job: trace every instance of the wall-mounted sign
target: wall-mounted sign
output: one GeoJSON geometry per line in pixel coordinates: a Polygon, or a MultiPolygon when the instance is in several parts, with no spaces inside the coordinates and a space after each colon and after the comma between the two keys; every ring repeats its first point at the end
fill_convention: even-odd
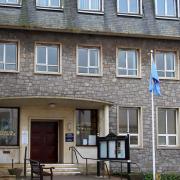
{"type": "Polygon", "coordinates": [[[73,142],[74,140],[74,133],[66,133],[65,136],[65,142],[73,142]]]}
{"type": "Polygon", "coordinates": [[[23,145],[27,145],[28,143],[28,131],[24,130],[22,132],[22,143],[23,145]]]}
{"type": "Polygon", "coordinates": [[[16,133],[13,131],[0,131],[0,136],[16,136],[16,133]]]}

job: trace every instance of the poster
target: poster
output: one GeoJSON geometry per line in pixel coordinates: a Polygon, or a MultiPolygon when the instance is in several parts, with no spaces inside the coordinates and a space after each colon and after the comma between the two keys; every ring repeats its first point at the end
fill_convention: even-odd
{"type": "Polygon", "coordinates": [[[22,133],[22,143],[23,145],[27,145],[28,143],[28,131],[27,130],[23,130],[22,133]]]}

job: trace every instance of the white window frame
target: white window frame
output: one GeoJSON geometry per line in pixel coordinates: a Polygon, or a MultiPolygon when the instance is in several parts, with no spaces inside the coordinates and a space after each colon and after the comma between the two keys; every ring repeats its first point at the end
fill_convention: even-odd
{"type": "Polygon", "coordinates": [[[143,137],[142,122],[142,108],[140,107],[124,107],[118,106],[117,114],[118,112],[117,119],[117,130],[118,135],[127,135],[128,132],[129,133],[129,119],[128,120],[129,116],[129,109],[138,109],[138,134],[136,133],[131,133],[129,134],[131,138],[133,136],[134,136],[138,138],[138,144],[130,144],[130,147],[135,148],[139,148],[143,147],[143,139],[142,135],[143,137]],[[119,110],[121,109],[126,109],[127,111],[127,133],[121,133],[120,134],[119,127],[120,124],[119,119],[119,110]]]}
{"type": "Polygon", "coordinates": [[[117,48],[116,53],[117,51],[116,55],[117,53],[116,58],[116,77],[121,77],[140,78],[141,69],[140,71],[141,64],[140,49],[130,48],[117,48]],[[127,64],[128,64],[127,55],[128,51],[132,51],[132,50],[136,52],[136,56],[137,62],[136,61],[137,65],[137,69],[128,69],[127,64]],[[119,53],[121,50],[126,51],[126,68],[120,68],[118,63],[119,59],[119,53]],[[135,75],[127,75],[129,74],[123,75],[119,74],[118,71],[119,69],[123,69],[127,70],[128,73],[128,70],[136,70],[137,72],[137,74],[135,75]]]}
{"type": "Polygon", "coordinates": [[[128,11],[126,12],[120,12],[119,6],[120,4],[119,0],[117,0],[117,13],[118,15],[133,16],[142,16],[142,0],[138,0],[138,12],[137,13],[131,12],[130,11],[130,0],[127,0],[128,6],[128,11]]]}
{"type": "Polygon", "coordinates": [[[4,4],[3,2],[0,2],[0,6],[8,6],[17,7],[21,6],[22,2],[22,0],[16,0],[16,3],[8,2],[11,0],[5,0],[4,4]]]}
{"type": "Polygon", "coordinates": [[[54,43],[50,44],[52,43],[35,43],[35,66],[34,64],[35,73],[42,74],[62,74],[62,61],[61,63],[62,59],[61,61],[62,57],[61,59],[62,53],[62,45],[60,44],[54,43]],[[58,72],[52,72],[47,70],[48,65],[49,67],[48,62],[48,52],[47,54],[48,50],[47,52],[48,47],[49,47],[53,46],[51,47],[56,46],[58,50],[58,65],[49,65],[52,66],[57,66],[58,68],[58,72]],[[44,47],[46,50],[46,61],[45,65],[44,63],[37,63],[37,51],[38,47],[44,47]],[[46,66],[46,71],[38,71],[37,69],[37,65],[41,65],[46,66]]]}
{"type": "Polygon", "coordinates": [[[101,47],[99,46],[77,46],[77,56],[76,60],[77,68],[76,66],[77,71],[77,75],[92,76],[101,76],[102,74],[102,56],[101,47]],[[79,63],[79,49],[86,49],[88,50],[88,65],[87,67],[83,66],[79,66],[78,61],[79,63]],[[98,50],[98,66],[90,66],[90,54],[89,52],[92,50],[98,50]],[[89,73],[89,69],[91,68],[97,68],[99,69],[99,73],[97,74],[93,73],[89,73]],[[87,68],[88,69],[88,73],[80,73],[79,71],[79,67],[87,68]]]}
{"type": "Polygon", "coordinates": [[[91,6],[92,2],[93,1],[89,0],[89,9],[81,9],[80,6],[80,0],[76,0],[78,1],[78,12],[82,12],[91,13],[103,14],[104,12],[104,0],[99,0],[99,5],[100,9],[99,10],[95,9],[91,9],[91,6]]]}
{"type": "Polygon", "coordinates": [[[167,0],[163,0],[165,1],[165,12],[164,13],[166,14],[162,15],[158,15],[158,7],[157,3],[158,5],[157,1],[159,0],[155,0],[155,10],[156,18],[160,18],[171,19],[176,19],[180,17],[180,13],[179,15],[180,11],[179,13],[180,9],[179,11],[180,5],[180,1],[178,0],[174,0],[176,5],[176,7],[174,7],[175,12],[175,16],[171,15],[168,15],[167,12],[167,0]]]}
{"type": "Polygon", "coordinates": [[[163,76],[159,76],[159,79],[177,79],[177,74],[179,74],[175,71],[177,71],[176,64],[177,63],[178,65],[177,60],[177,53],[174,51],[165,51],[161,50],[163,51],[159,50],[156,50],[155,53],[155,63],[156,61],[156,54],[159,53],[163,54],[164,68],[164,70],[161,70],[157,69],[157,72],[162,71],[164,72],[165,76],[161,77],[163,76]],[[168,53],[173,53],[174,55],[174,70],[167,70],[167,59],[166,57],[168,53]],[[168,77],[166,76],[166,72],[174,72],[174,75],[176,76],[172,77],[168,77]]]}
{"type": "MultiPolygon", "coordinates": [[[[158,131],[157,136],[157,143],[158,147],[178,147],[179,145],[179,141],[178,134],[179,134],[178,130],[178,126],[179,122],[178,124],[179,119],[178,115],[179,113],[179,109],[175,108],[159,108],[158,109],[159,112],[159,109],[162,109],[166,111],[166,134],[159,134],[159,128],[158,128],[157,129],[157,133],[158,131]],[[176,134],[168,134],[167,131],[168,130],[167,125],[167,110],[168,110],[170,109],[175,109],[176,111],[176,134]],[[176,137],[176,145],[169,145],[169,137],[176,137]],[[159,142],[159,137],[166,137],[166,145],[160,145],[159,142]]],[[[157,122],[157,128],[158,126],[159,120],[157,122]]],[[[157,116],[158,118],[158,113],[157,116]]]]}
{"type": "Polygon", "coordinates": [[[39,0],[36,0],[36,7],[40,8],[44,8],[47,9],[45,8],[50,9],[48,8],[57,9],[62,9],[63,8],[62,4],[62,0],[59,0],[59,5],[57,6],[52,6],[51,4],[51,0],[48,0],[48,6],[42,6],[39,4],[39,0]]]}
{"type": "Polygon", "coordinates": [[[3,65],[4,63],[4,69],[2,69],[4,70],[0,69],[0,72],[15,72],[15,73],[19,71],[19,43],[16,41],[2,42],[0,40],[0,44],[3,44],[3,61],[0,61],[3,65]],[[6,48],[5,48],[7,44],[12,44],[16,45],[16,63],[6,63],[6,57],[5,56],[6,52],[6,48]],[[17,65],[16,66],[16,70],[9,70],[5,69],[5,64],[17,65]]]}

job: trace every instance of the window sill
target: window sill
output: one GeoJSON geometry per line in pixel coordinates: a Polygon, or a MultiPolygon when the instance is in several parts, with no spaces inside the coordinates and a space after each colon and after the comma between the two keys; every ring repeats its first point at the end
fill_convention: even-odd
{"type": "Polygon", "coordinates": [[[21,4],[1,4],[0,2],[0,7],[4,7],[17,8],[21,8],[21,4]]]}
{"type": "Polygon", "coordinates": [[[82,10],[78,9],[78,13],[90,14],[99,15],[104,15],[104,12],[103,11],[99,11],[87,10],[82,10]]]}
{"type": "Polygon", "coordinates": [[[173,146],[175,147],[167,146],[159,146],[158,145],[157,150],[180,150],[180,146],[173,146]]]}
{"type": "Polygon", "coordinates": [[[12,146],[13,145],[9,146],[0,146],[0,149],[19,149],[20,147],[16,145],[12,146]]]}
{"type": "Polygon", "coordinates": [[[34,74],[41,75],[56,75],[61,76],[63,74],[61,73],[57,73],[43,72],[34,72],[34,74]]]}
{"type": "Polygon", "coordinates": [[[9,71],[3,70],[5,71],[0,70],[0,73],[19,73],[19,71],[9,71]]]}
{"type": "Polygon", "coordinates": [[[59,11],[63,12],[63,8],[61,7],[58,8],[54,7],[44,7],[36,6],[36,9],[39,10],[53,11],[59,11]]]}
{"type": "Polygon", "coordinates": [[[77,73],[77,76],[92,77],[102,77],[102,75],[100,74],[85,74],[77,73]]]}
{"type": "Polygon", "coordinates": [[[131,14],[125,13],[127,14],[123,13],[117,13],[117,16],[132,17],[138,18],[142,18],[144,16],[141,14],[131,14]]]}
{"type": "Polygon", "coordinates": [[[166,77],[162,78],[164,77],[159,77],[160,82],[161,80],[165,81],[163,80],[174,81],[179,81],[179,79],[177,78],[164,78],[166,77]]]}
{"type": "Polygon", "coordinates": [[[76,145],[76,147],[97,147],[97,145],[76,145]]]}
{"type": "Polygon", "coordinates": [[[180,19],[179,17],[175,17],[161,16],[156,16],[156,19],[163,20],[170,20],[179,21],[180,19]]]}
{"type": "Polygon", "coordinates": [[[141,79],[143,77],[137,76],[122,76],[116,75],[116,78],[121,78],[134,79],[141,79]]]}

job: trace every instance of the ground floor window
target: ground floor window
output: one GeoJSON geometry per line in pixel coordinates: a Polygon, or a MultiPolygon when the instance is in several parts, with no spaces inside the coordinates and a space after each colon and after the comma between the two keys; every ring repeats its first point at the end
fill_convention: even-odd
{"type": "Polygon", "coordinates": [[[0,108],[0,146],[11,146],[18,145],[18,113],[18,109],[16,108],[0,108]]]}
{"type": "Polygon", "coordinates": [[[158,145],[161,146],[177,146],[178,142],[177,144],[177,109],[165,109],[161,108],[159,109],[158,110],[158,145]]]}
{"type": "Polygon", "coordinates": [[[119,134],[122,135],[129,133],[130,135],[130,145],[133,146],[139,146],[140,144],[140,123],[141,119],[140,118],[140,108],[136,108],[132,107],[125,108],[121,107],[119,109],[118,119],[119,129],[119,134]]]}
{"type": "Polygon", "coordinates": [[[97,125],[98,125],[98,111],[96,110],[81,110],[79,108],[76,112],[76,145],[83,145],[96,145],[97,125]]]}

